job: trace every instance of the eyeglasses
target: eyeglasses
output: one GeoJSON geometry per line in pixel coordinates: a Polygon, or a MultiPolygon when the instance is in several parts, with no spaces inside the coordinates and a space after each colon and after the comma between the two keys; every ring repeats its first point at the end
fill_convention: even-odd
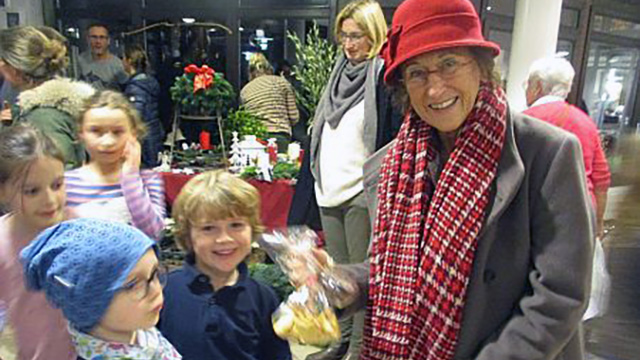
{"type": "Polygon", "coordinates": [[[419,65],[410,65],[404,69],[403,76],[404,82],[409,86],[422,86],[427,85],[430,74],[436,74],[443,79],[448,80],[454,77],[460,69],[471,63],[473,60],[464,61],[454,57],[447,58],[438,63],[435,70],[429,70],[419,65]]]}
{"type": "Polygon", "coordinates": [[[346,41],[354,42],[358,42],[365,38],[365,34],[361,33],[350,33],[340,32],[338,35],[338,40],[343,44],[348,42],[346,41]]]}
{"type": "Polygon", "coordinates": [[[134,280],[122,286],[115,291],[119,292],[121,291],[131,295],[136,301],[140,301],[147,297],[149,293],[152,283],[157,280],[162,289],[166,285],[167,277],[167,270],[165,266],[159,265],[154,271],[151,275],[150,278],[144,281],[134,280]]]}

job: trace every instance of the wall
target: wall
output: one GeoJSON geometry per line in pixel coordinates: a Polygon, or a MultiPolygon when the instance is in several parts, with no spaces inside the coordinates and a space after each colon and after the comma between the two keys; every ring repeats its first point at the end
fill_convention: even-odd
{"type": "Polygon", "coordinates": [[[0,3],[6,4],[6,7],[0,9],[0,28],[2,29],[7,28],[7,13],[18,13],[19,17],[20,25],[30,25],[39,26],[44,25],[43,11],[42,0],[0,0],[0,3]]]}

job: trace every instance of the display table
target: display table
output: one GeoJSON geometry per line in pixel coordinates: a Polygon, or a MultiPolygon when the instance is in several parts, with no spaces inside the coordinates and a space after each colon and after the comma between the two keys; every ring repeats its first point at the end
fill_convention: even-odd
{"type": "MultiPolygon", "coordinates": [[[[289,180],[277,180],[273,182],[266,182],[251,179],[247,181],[258,190],[261,197],[261,216],[263,224],[267,230],[272,230],[276,228],[286,227],[288,214],[294,191],[294,184],[289,180]]],[[[164,181],[165,189],[165,195],[168,206],[171,206],[182,188],[188,180],[195,176],[179,173],[163,172],[161,175],[164,181]]]]}

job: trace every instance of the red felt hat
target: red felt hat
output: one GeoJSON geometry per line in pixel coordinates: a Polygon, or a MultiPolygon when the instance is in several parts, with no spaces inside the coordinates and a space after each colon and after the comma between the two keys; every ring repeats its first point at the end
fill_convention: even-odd
{"type": "Polygon", "coordinates": [[[472,3],[468,0],[404,0],[395,12],[387,40],[382,49],[381,54],[385,61],[386,69],[384,76],[385,82],[389,82],[395,72],[401,64],[414,57],[431,51],[457,47],[483,47],[491,50],[496,57],[500,52],[499,45],[484,39],[479,18],[472,3]]]}

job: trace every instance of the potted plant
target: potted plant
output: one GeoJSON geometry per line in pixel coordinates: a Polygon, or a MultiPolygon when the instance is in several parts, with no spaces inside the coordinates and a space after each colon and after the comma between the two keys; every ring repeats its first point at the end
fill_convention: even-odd
{"type": "Polygon", "coordinates": [[[224,77],[221,73],[217,73],[211,68],[206,65],[201,67],[191,64],[184,68],[184,72],[182,76],[177,77],[172,87],[170,88],[171,98],[179,108],[181,116],[199,116],[204,117],[211,116],[224,115],[232,105],[236,96],[233,87],[224,77]]]}
{"type": "Polygon", "coordinates": [[[236,97],[233,87],[224,77],[221,73],[217,73],[207,65],[199,66],[192,64],[184,68],[184,74],[176,78],[170,90],[171,97],[176,105],[176,118],[174,122],[173,131],[174,137],[181,121],[185,121],[186,125],[183,130],[188,142],[197,142],[199,135],[202,131],[212,132],[216,127],[214,122],[217,122],[217,129],[224,154],[224,141],[221,121],[232,106],[236,97]]]}
{"type": "Polygon", "coordinates": [[[259,139],[266,140],[267,134],[267,130],[260,117],[248,111],[243,106],[238,109],[230,112],[224,122],[224,138],[226,143],[231,143],[233,132],[237,132],[239,140],[242,140],[245,135],[254,135],[259,139]]]}
{"type": "Polygon", "coordinates": [[[312,28],[307,35],[304,44],[296,34],[288,32],[287,36],[295,44],[297,64],[293,66],[293,72],[296,79],[300,82],[300,86],[296,88],[296,97],[298,102],[309,114],[309,124],[312,123],[317,105],[322,95],[324,89],[329,80],[330,75],[337,56],[337,48],[328,40],[320,37],[319,28],[315,22],[312,28]]]}

